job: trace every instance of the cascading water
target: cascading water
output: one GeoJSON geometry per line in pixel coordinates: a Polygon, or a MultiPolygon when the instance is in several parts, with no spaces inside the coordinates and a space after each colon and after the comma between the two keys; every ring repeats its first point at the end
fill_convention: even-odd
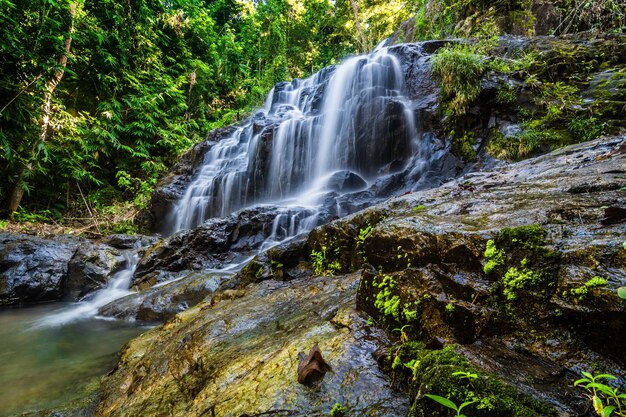
{"type": "Polygon", "coordinates": [[[139,260],[139,254],[135,251],[124,253],[126,260],[126,264],[125,268],[119,271],[111,278],[106,287],[92,294],[88,298],[43,318],[35,324],[36,327],[43,326],[59,326],[76,321],[96,317],[100,308],[113,301],[123,297],[131,293],[129,289],[132,277],[139,260]]]}
{"type": "Polygon", "coordinates": [[[264,108],[241,124],[231,135],[212,145],[184,194],[174,206],[169,216],[170,232],[193,228],[209,218],[225,216],[242,208],[263,204],[281,207],[285,211],[274,220],[275,238],[281,239],[311,229],[323,220],[352,212],[344,196],[378,188],[377,179],[404,170],[414,178],[427,167],[431,154],[421,145],[412,102],[405,95],[405,77],[399,60],[386,48],[379,48],[370,55],[350,58],[339,66],[327,68],[306,79],[279,84],[270,92],[264,108]]]}

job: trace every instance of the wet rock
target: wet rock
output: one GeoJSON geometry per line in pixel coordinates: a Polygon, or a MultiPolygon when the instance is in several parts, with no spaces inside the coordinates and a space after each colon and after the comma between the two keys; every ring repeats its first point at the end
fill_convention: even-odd
{"type": "Polygon", "coordinates": [[[372,354],[388,342],[382,332],[368,327],[366,319],[353,309],[353,301],[359,278],[358,274],[332,278],[314,278],[285,282],[267,281],[252,285],[232,296],[213,302],[207,301],[178,315],[163,326],[152,330],[132,341],[124,348],[118,367],[103,381],[102,400],[98,408],[98,416],[142,415],[154,416],[166,413],[174,415],[200,415],[208,413],[225,417],[265,413],[269,410],[287,410],[295,415],[326,415],[336,403],[342,403],[353,415],[374,416],[390,416],[406,415],[409,402],[391,387],[389,379],[379,371],[372,354]],[[302,347],[317,342],[327,362],[332,364],[332,372],[327,372],[316,391],[297,383],[298,353],[302,347]]]}
{"type": "Polygon", "coordinates": [[[99,310],[99,314],[106,317],[113,317],[129,321],[158,322],[163,322],[171,318],[175,315],[196,305],[218,289],[222,283],[231,278],[234,273],[227,273],[193,272],[181,278],[176,278],[168,284],[166,276],[161,278],[165,283],[125,297],[106,305],[99,310]]]}
{"type": "Polygon", "coordinates": [[[367,187],[367,183],[357,174],[349,171],[338,171],[332,175],[329,179],[327,183],[327,187],[331,190],[335,191],[344,192],[359,190],[363,189],[367,187]]]}
{"type": "Polygon", "coordinates": [[[63,298],[74,301],[77,301],[89,293],[105,286],[111,275],[127,266],[127,261],[120,251],[104,244],[94,244],[90,242],[83,242],[78,248],[68,264],[68,272],[62,281],[61,287],[63,298]]]}
{"type": "Polygon", "coordinates": [[[103,243],[116,249],[124,250],[128,250],[147,246],[153,244],[157,241],[157,238],[153,236],[133,235],[116,234],[106,236],[103,240],[103,243]]]}
{"type": "Polygon", "coordinates": [[[532,397],[547,401],[561,415],[581,413],[585,405],[570,387],[577,374],[592,364],[614,375],[623,375],[626,367],[622,353],[626,347],[626,306],[616,293],[617,288],[626,284],[626,251],[620,246],[626,231],[626,225],[619,223],[598,227],[606,207],[622,207],[626,201],[621,174],[625,156],[611,151],[626,142],[626,137],[613,137],[566,148],[544,156],[478,173],[473,173],[435,189],[407,194],[380,205],[313,230],[308,237],[309,248],[319,250],[326,246],[327,262],[338,262],[343,272],[364,268],[356,304],[390,329],[402,329],[408,338],[417,338],[430,346],[455,345],[478,369],[498,375],[532,397]],[[505,340],[504,348],[488,348],[505,340]],[[511,368],[512,360],[520,366],[511,368]]]}
{"type": "Polygon", "coordinates": [[[147,250],[138,265],[133,280],[132,285],[140,289],[145,289],[163,280],[160,272],[169,272],[194,271],[220,268],[244,259],[254,253],[272,233],[272,222],[281,213],[272,207],[258,207],[240,211],[227,217],[210,219],[195,229],[181,232],[162,240],[147,250]]]}
{"type": "Polygon", "coordinates": [[[69,264],[78,246],[85,241],[81,239],[62,236],[52,239],[45,239],[27,235],[0,233],[0,306],[14,305],[59,300],[62,296],[61,283],[68,276],[69,264]]]}

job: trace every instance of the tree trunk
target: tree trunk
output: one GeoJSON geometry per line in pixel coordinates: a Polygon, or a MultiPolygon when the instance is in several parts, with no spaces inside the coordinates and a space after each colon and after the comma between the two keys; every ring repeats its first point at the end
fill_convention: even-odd
{"type": "Polygon", "coordinates": [[[358,14],[358,7],[357,0],[350,0],[353,11],[355,21],[357,30],[359,34],[361,41],[361,52],[366,52],[369,48],[369,44],[368,46],[367,40],[362,29],[361,23],[358,14]]]}
{"type": "Polygon", "coordinates": [[[44,95],[44,105],[42,111],[42,117],[39,136],[35,139],[25,161],[21,167],[10,197],[8,207],[8,213],[10,217],[16,211],[20,204],[24,194],[24,182],[27,175],[32,169],[32,162],[37,152],[38,146],[46,141],[50,122],[51,104],[53,93],[63,77],[68,58],[70,51],[74,30],[74,23],[76,15],[77,2],[70,3],[70,10],[71,19],[68,33],[68,37],[65,41],[65,46],[64,51],[59,57],[57,63],[57,68],[50,79],[47,83],[44,95]]]}

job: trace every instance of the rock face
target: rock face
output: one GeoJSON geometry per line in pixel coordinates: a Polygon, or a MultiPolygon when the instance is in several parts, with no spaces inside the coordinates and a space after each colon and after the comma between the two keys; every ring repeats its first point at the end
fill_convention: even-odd
{"type": "MultiPolygon", "coordinates": [[[[495,373],[534,397],[548,401],[560,415],[575,415],[583,412],[587,405],[571,386],[581,370],[607,372],[619,377],[617,384],[625,385],[626,361],[622,354],[626,349],[626,302],[617,296],[616,288],[626,285],[626,250],[622,245],[626,231],[626,222],[622,221],[604,225],[605,207],[626,207],[624,169],[626,157],[622,150],[626,137],[616,137],[567,148],[548,155],[489,171],[471,174],[433,190],[410,194],[315,230],[309,237],[308,245],[313,251],[326,246],[327,264],[337,260],[345,272],[357,268],[365,262],[370,266],[363,274],[356,305],[391,328],[403,328],[408,338],[420,340],[431,346],[453,345],[481,371],[495,373]]],[[[410,415],[435,415],[426,398],[414,404],[410,415]]],[[[435,383],[429,389],[446,391],[435,383]]]]}
{"type": "Polygon", "coordinates": [[[145,244],[154,239],[142,237],[121,235],[113,235],[106,240],[108,244],[92,242],[81,238],[64,235],[49,239],[26,235],[2,233],[0,237],[0,306],[27,304],[60,300],[77,301],[86,295],[105,286],[111,276],[126,266],[127,261],[121,251],[131,249],[139,240],[145,244]]]}
{"type": "Polygon", "coordinates": [[[132,285],[140,289],[145,289],[157,283],[172,279],[172,275],[166,273],[177,273],[190,270],[195,271],[222,268],[231,263],[241,262],[245,258],[254,254],[269,237],[276,233],[274,223],[280,212],[271,206],[262,206],[251,209],[243,210],[226,217],[210,219],[195,229],[181,232],[159,242],[147,251],[140,261],[134,276],[132,285]]]}
{"type": "Polygon", "coordinates": [[[93,244],[90,242],[83,242],[78,248],[69,263],[67,276],[63,280],[61,286],[64,298],[72,300],[76,300],[95,290],[102,288],[106,283],[112,274],[122,269],[126,266],[126,261],[120,251],[109,246],[101,244],[93,244]]]}
{"type": "MultiPolygon", "coordinates": [[[[176,296],[204,285],[205,300],[127,344],[116,370],[105,379],[97,416],[173,414],[231,416],[256,415],[276,410],[295,416],[325,415],[336,402],[344,405],[351,415],[446,416],[424,393],[443,394],[459,404],[475,394],[489,407],[471,410],[477,416],[528,416],[583,415],[588,406],[579,389],[571,386],[581,370],[625,376],[626,306],[614,290],[626,284],[626,251],[622,246],[626,223],[617,221],[603,227],[604,207],[625,207],[624,154],[621,150],[626,137],[616,137],[567,148],[545,156],[470,175],[436,189],[408,194],[312,231],[307,238],[285,243],[259,255],[234,277],[196,275],[161,287],[128,298],[126,305],[108,307],[110,314],[120,317],[128,305],[136,318],[143,314],[161,319],[173,315],[176,296]],[[316,389],[298,383],[299,352],[310,352],[316,344],[331,370],[322,377],[316,389]],[[393,350],[383,349],[390,342],[353,307],[355,297],[358,308],[370,314],[378,323],[402,338],[393,350]],[[415,402],[406,403],[380,369],[385,370],[396,383],[404,382],[415,402]],[[452,371],[477,373],[475,382],[450,382],[452,371]],[[312,269],[345,274],[333,277],[313,277],[312,269]],[[308,258],[310,251],[324,252],[324,257],[308,258]]],[[[217,228],[225,233],[215,241],[215,231],[197,231],[214,236],[197,247],[232,242],[230,228],[217,228]]],[[[186,256],[183,249],[171,258],[186,256]]]]}
{"type": "Polygon", "coordinates": [[[388,343],[383,333],[367,325],[367,320],[354,310],[353,304],[359,280],[358,273],[344,277],[318,278],[281,282],[271,280],[249,286],[242,290],[230,290],[178,315],[163,326],[152,330],[132,341],[124,348],[118,368],[104,380],[102,400],[96,414],[100,416],[117,416],[138,415],[233,416],[254,415],[281,410],[285,415],[296,416],[326,415],[337,402],[360,416],[397,416],[406,414],[408,403],[402,394],[393,390],[386,376],[379,371],[372,353],[388,343]],[[298,352],[310,350],[317,343],[332,372],[327,372],[315,390],[298,383],[298,352]]]}
{"type": "Polygon", "coordinates": [[[99,315],[131,321],[138,320],[144,322],[163,322],[171,318],[178,313],[196,305],[218,289],[220,285],[231,278],[233,273],[222,272],[218,273],[196,272],[169,283],[157,286],[135,293],[106,305],[99,310],[99,315]]]}
{"type": "Polygon", "coordinates": [[[62,296],[61,283],[68,275],[68,265],[80,242],[75,239],[67,238],[45,239],[24,235],[0,234],[0,306],[13,305],[59,300],[62,296]]]}

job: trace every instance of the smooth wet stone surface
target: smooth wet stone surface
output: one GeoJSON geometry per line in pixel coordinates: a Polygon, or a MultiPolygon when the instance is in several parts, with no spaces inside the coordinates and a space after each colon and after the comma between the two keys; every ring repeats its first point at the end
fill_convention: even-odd
{"type": "Polygon", "coordinates": [[[368,326],[367,319],[354,310],[354,301],[360,274],[332,278],[322,277],[286,282],[267,281],[239,290],[230,290],[178,315],[161,327],[152,330],[129,343],[124,349],[117,370],[106,378],[103,385],[103,397],[98,409],[98,416],[143,415],[228,416],[253,415],[273,410],[289,410],[293,416],[325,416],[336,403],[341,403],[359,416],[397,416],[406,414],[409,404],[403,394],[392,389],[388,377],[380,372],[372,353],[388,343],[385,334],[368,326]],[[308,352],[317,342],[324,358],[331,368],[317,388],[309,388],[297,382],[298,352],[308,352]]]}
{"type": "Polygon", "coordinates": [[[99,314],[106,317],[112,317],[128,321],[159,322],[164,322],[175,315],[196,305],[219,288],[221,284],[230,279],[234,273],[230,272],[212,272],[193,272],[171,282],[166,282],[143,291],[137,292],[112,302],[100,308],[99,314]]]}

